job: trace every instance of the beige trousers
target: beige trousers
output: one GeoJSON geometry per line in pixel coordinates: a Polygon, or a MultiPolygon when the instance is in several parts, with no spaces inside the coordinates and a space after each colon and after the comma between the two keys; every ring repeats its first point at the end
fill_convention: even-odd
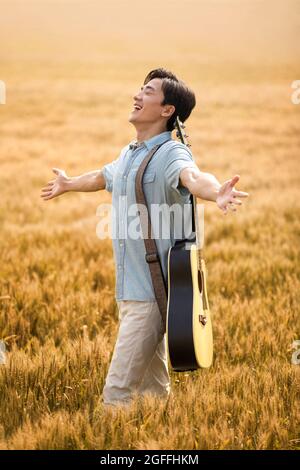
{"type": "Polygon", "coordinates": [[[129,404],[133,396],[149,393],[163,397],[168,397],[170,392],[170,379],[168,371],[166,336],[163,332],[163,322],[156,301],[117,301],[119,316],[119,330],[110,365],[103,390],[103,404],[108,405],[129,404]]]}

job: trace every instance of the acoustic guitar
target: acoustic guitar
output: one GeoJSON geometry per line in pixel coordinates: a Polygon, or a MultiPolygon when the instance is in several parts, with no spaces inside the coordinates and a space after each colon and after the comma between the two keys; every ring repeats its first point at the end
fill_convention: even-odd
{"type": "MultiPolygon", "coordinates": [[[[207,273],[205,261],[203,257],[204,231],[202,226],[202,237],[200,231],[196,197],[191,195],[194,238],[190,239],[177,240],[168,253],[168,290],[166,325],[166,331],[168,354],[172,368],[176,371],[186,371],[210,367],[213,360],[213,339],[212,324],[207,292],[207,273]]],[[[188,137],[184,131],[184,126],[177,117],[176,123],[177,135],[183,144],[190,146],[186,139],[188,137]]]]}

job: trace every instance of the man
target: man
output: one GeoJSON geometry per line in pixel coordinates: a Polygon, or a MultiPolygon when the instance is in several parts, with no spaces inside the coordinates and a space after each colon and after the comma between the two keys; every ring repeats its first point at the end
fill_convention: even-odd
{"type": "MultiPolygon", "coordinates": [[[[134,396],[148,393],[167,398],[170,393],[170,381],[166,351],[166,339],[164,332],[163,323],[154,294],[149,267],[145,259],[145,248],[143,238],[131,237],[127,230],[129,225],[128,212],[129,208],[136,203],[135,194],[135,179],[139,166],[145,157],[156,145],[160,145],[147,166],[143,179],[143,186],[149,210],[151,206],[157,204],[170,206],[176,204],[182,207],[189,202],[190,193],[204,200],[216,202],[218,207],[226,214],[229,208],[233,210],[242,203],[239,198],[248,197],[247,193],[235,190],[234,186],[239,180],[238,174],[221,185],[212,174],[201,172],[193,160],[192,154],[186,146],[171,137],[177,115],[182,123],[188,118],[196,103],[194,93],[172,73],[162,68],[150,71],[139,91],[133,98],[134,102],[129,118],[136,130],[136,140],[123,148],[119,157],[99,170],[89,172],[76,177],[68,177],[63,170],[53,168],[56,178],[48,183],[42,190],[41,197],[46,201],[69,191],[96,191],[104,189],[112,193],[112,200],[114,211],[113,224],[117,234],[113,241],[114,256],[116,264],[116,297],[120,322],[118,336],[103,391],[103,405],[129,404],[134,396]]],[[[169,233],[167,237],[155,237],[165,279],[167,278],[167,254],[182,227],[178,227],[178,220],[170,219],[168,227],[169,233]]]]}

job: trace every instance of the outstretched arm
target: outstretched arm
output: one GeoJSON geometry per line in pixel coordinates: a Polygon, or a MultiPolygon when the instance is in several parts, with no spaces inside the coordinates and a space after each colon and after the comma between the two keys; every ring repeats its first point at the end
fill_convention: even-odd
{"type": "Polygon", "coordinates": [[[102,170],[97,170],[85,173],[81,175],[73,177],[68,177],[65,172],[66,171],[56,168],[52,168],[53,172],[57,175],[56,179],[49,181],[46,186],[42,188],[41,197],[43,200],[47,200],[52,199],[66,192],[74,191],[81,192],[88,192],[101,190],[105,188],[106,182],[102,170]]]}
{"type": "Polygon", "coordinates": [[[221,184],[214,175],[205,172],[201,172],[196,165],[191,167],[185,168],[180,172],[180,178],[181,184],[187,188],[194,195],[204,200],[212,201],[216,202],[219,208],[226,214],[229,208],[235,211],[236,209],[235,205],[241,205],[242,201],[238,198],[248,197],[249,193],[235,190],[234,186],[239,180],[241,176],[237,175],[221,184]]]}

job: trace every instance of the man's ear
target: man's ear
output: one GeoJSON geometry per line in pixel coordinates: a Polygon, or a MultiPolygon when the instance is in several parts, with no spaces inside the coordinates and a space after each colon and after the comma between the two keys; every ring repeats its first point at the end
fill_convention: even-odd
{"type": "Polygon", "coordinates": [[[170,118],[175,111],[175,109],[176,109],[174,105],[165,105],[163,112],[162,110],[162,116],[164,117],[166,117],[170,118]]]}

